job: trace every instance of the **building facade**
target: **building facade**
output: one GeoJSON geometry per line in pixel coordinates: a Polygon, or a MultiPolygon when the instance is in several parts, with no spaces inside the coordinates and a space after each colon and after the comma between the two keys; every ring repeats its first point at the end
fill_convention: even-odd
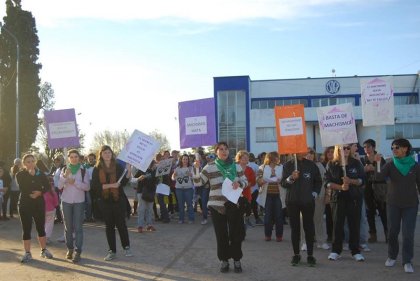
{"type": "Polygon", "coordinates": [[[362,144],[364,140],[371,138],[377,141],[377,150],[387,156],[391,155],[390,147],[393,139],[402,137],[410,140],[415,150],[420,150],[420,114],[419,93],[420,83],[419,74],[408,74],[406,75],[392,75],[394,93],[395,113],[395,125],[366,127],[362,126],[362,115],[360,102],[361,94],[360,79],[378,77],[382,75],[374,76],[332,77],[316,78],[265,80],[252,81],[249,76],[221,77],[214,77],[214,96],[216,112],[217,140],[226,141],[233,152],[244,149],[256,154],[266,151],[276,151],[277,147],[274,107],[280,105],[303,104],[305,108],[305,116],[308,145],[315,148],[320,154],[323,150],[320,136],[316,108],[324,106],[346,103],[352,103],[356,120],[356,127],[359,143],[362,144]]]}

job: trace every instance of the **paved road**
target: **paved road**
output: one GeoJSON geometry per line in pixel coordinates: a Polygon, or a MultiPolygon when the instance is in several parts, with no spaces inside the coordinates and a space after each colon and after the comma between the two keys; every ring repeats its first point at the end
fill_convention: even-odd
{"type": "MultiPolygon", "coordinates": [[[[239,274],[231,272],[224,274],[219,272],[219,264],[216,254],[216,245],[214,233],[211,223],[204,226],[200,225],[198,216],[195,224],[178,225],[175,220],[168,224],[156,223],[157,232],[140,234],[136,232],[136,216],[128,221],[130,239],[134,257],[124,257],[118,242],[117,260],[106,262],[102,259],[106,255],[107,247],[104,227],[101,222],[84,224],[84,247],[80,264],[73,264],[65,259],[66,250],[63,243],[55,242],[48,248],[55,255],[53,260],[44,260],[38,256],[39,248],[34,239],[32,252],[35,259],[27,264],[20,264],[20,258],[23,253],[21,242],[21,228],[18,219],[5,222],[0,220],[0,280],[50,280],[54,281],[65,280],[219,280],[258,280],[262,281],[277,280],[367,280],[371,281],[402,280],[420,280],[420,233],[418,226],[416,233],[414,266],[416,271],[414,274],[406,274],[400,264],[393,268],[384,268],[386,256],[386,244],[382,242],[370,245],[372,251],[364,254],[367,260],[361,263],[355,262],[348,251],[343,253],[343,258],[335,263],[327,260],[328,251],[316,249],[314,254],[318,261],[317,267],[311,268],[304,263],[296,267],[290,265],[292,253],[289,227],[285,226],[284,242],[264,242],[262,226],[249,229],[243,247],[244,257],[242,261],[243,273],[239,274]]],[[[63,232],[63,225],[55,225],[53,237],[58,238],[63,232]]],[[[380,241],[385,240],[380,234],[380,241]]],[[[304,253],[302,259],[307,260],[304,253]]]]}

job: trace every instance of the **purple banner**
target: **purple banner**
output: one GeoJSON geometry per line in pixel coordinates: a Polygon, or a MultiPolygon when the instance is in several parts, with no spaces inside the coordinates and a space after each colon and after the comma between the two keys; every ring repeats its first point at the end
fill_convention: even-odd
{"type": "Polygon", "coordinates": [[[45,122],[48,138],[48,146],[52,149],[58,148],[73,147],[80,147],[80,142],[78,134],[75,111],[74,109],[62,109],[64,110],[44,111],[45,122]]]}
{"type": "Polygon", "coordinates": [[[208,99],[204,99],[181,102],[178,104],[179,114],[180,140],[180,149],[203,146],[210,146],[216,143],[215,109],[214,99],[209,97],[208,99]]]}

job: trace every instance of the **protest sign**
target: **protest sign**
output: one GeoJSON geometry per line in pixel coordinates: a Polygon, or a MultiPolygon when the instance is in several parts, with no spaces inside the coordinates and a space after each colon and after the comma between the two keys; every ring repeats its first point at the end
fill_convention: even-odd
{"type": "Polygon", "coordinates": [[[305,119],[304,114],[304,107],[301,103],[296,105],[280,106],[275,106],[275,113],[277,134],[278,150],[280,154],[289,154],[302,153],[307,152],[306,129],[305,119]]]}
{"type": "Polygon", "coordinates": [[[64,109],[61,110],[44,111],[44,116],[46,127],[47,132],[48,140],[47,140],[49,148],[54,149],[58,148],[75,147],[79,147],[80,145],[76,120],[75,109],[64,109]]]}

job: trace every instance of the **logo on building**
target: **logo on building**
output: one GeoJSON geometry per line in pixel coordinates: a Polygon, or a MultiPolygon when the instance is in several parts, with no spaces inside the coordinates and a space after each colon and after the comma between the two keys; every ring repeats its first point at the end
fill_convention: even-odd
{"type": "Polygon", "coordinates": [[[331,94],[337,94],[339,92],[340,88],[340,83],[336,80],[330,80],[326,83],[325,87],[327,92],[331,94]]]}

